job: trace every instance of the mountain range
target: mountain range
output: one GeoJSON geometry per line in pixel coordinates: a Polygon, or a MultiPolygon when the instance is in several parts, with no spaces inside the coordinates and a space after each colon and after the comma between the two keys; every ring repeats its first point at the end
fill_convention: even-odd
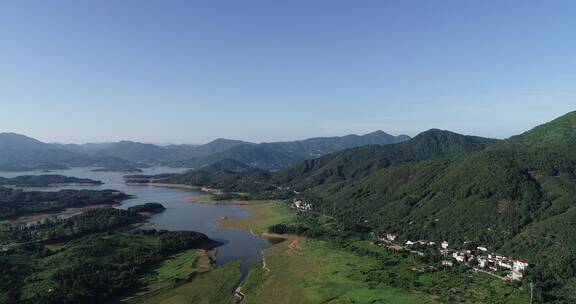
{"type": "MultiPolygon", "coordinates": [[[[337,218],[348,227],[364,226],[367,230],[397,233],[407,239],[425,239],[444,240],[455,243],[471,240],[509,256],[528,259],[534,266],[528,274],[528,280],[535,282],[544,302],[576,303],[576,283],[573,279],[576,274],[576,112],[571,112],[555,120],[503,141],[493,142],[476,152],[472,149],[448,158],[421,158],[416,161],[411,157],[392,166],[350,178],[326,182],[305,192],[305,197],[323,212],[337,218]]],[[[291,179],[291,185],[326,171],[320,166],[311,169],[309,173],[291,179]]],[[[353,152],[345,151],[328,157],[342,159],[338,163],[346,168],[346,158],[340,157],[353,152]]],[[[386,147],[394,150],[400,144],[386,147]]]]}
{"type": "Polygon", "coordinates": [[[296,198],[304,200],[314,206],[306,218],[316,222],[307,228],[325,235],[346,235],[345,240],[369,237],[369,232],[382,233],[393,233],[404,239],[427,239],[455,244],[471,241],[507,256],[529,259],[531,266],[526,274],[528,282],[533,282],[542,302],[576,303],[576,183],[576,112],[571,112],[550,122],[505,140],[497,140],[465,135],[434,129],[424,132],[405,142],[381,146],[365,146],[348,149],[305,161],[270,174],[245,171],[235,172],[216,165],[212,170],[202,169],[167,177],[166,182],[185,183],[218,188],[244,196],[248,193],[257,198],[296,198]]]}
{"type": "Polygon", "coordinates": [[[378,131],[363,136],[351,135],[340,137],[325,137],[313,138],[299,141],[264,143],[259,144],[236,140],[224,139],[220,138],[203,145],[174,145],[164,146],[128,141],[98,144],[91,143],[79,145],[73,144],[55,144],[45,143],[29,137],[13,133],[0,133],[0,169],[6,170],[46,169],[57,168],[63,166],[100,166],[116,168],[123,170],[150,165],[164,165],[178,167],[200,168],[224,160],[235,160],[256,168],[268,170],[276,170],[306,159],[312,158],[348,148],[367,144],[382,145],[406,141],[409,137],[404,135],[394,136],[378,131]]]}
{"type": "Polygon", "coordinates": [[[341,137],[317,137],[304,140],[287,142],[277,142],[256,144],[246,143],[234,146],[226,150],[208,155],[172,162],[184,167],[198,168],[227,159],[233,159],[244,163],[252,167],[267,170],[277,170],[291,165],[303,160],[310,159],[345,149],[355,147],[366,145],[383,145],[392,144],[405,141],[411,138],[405,135],[395,136],[390,135],[382,131],[377,131],[362,136],[356,135],[349,135],[341,137]]]}
{"type": "Polygon", "coordinates": [[[361,136],[314,138],[301,141],[258,144],[220,139],[201,146],[159,146],[125,141],[103,145],[77,146],[48,144],[16,134],[0,134],[0,164],[39,165],[38,158],[47,163],[70,165],[86,162],[124,162],[128,164],[154,163],[187,166],[197,168],[181,174],[129,177],[143,181],[177,183],[222,189],[232,198],[297,198],[311,204],[312,209],[306,216],[308,229],[336,238],[345,234],[345,240],[369,238],[370,232],[379,233],[391,232],[403,239],[428,239],[456,244],[471,241],[505,255],[531,261],[524,281],[533,282],[541,302],[576,303],[576,182],[576,111],[503,141],[432,129],[413,137],[392,136],[380,131],[361,136]]]}

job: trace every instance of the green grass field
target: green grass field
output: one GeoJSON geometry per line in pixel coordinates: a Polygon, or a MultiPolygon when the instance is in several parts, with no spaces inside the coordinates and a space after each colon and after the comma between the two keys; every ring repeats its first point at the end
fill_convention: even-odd
{"type": "Polygon", "coordinates": [[[269,226],[280,223],[284,223],[292,221],[295,216],[295,212],[289,207],[287,203],[280,201],[249,201],[239,207],[245,210],[249,210],[252,214],[251,216],[245,218],[231,219],[223,219],[218,222],[218,225],[222,227],[240,229],[250,230],[254,233],[259,234],[266,232],[269,226]]]}
{"type": "Polygon", "coordinates": [[[426,262],[416,255],[408,253],[398,253],[364,242],[351,243],[359,250],[366,250],[375,253],[360,255],[352,251],[335,248],[324,241],[302,240],[299,244],[292,238],[283,243],[279,244],[264,252],[265,267],[259,266],[253,269],[242,286],[242,290],[246,295],[246,303],[256,304],[271,303],[450,303],[485,303],[520,304],[529,302],[527,293],[502,281],[481,273],[476,273],[465,267],[443,268],[439,267],[433,270],[420,272],[419,269],[428,269],[433,263],[426,262]]]}
{"type": "Polygon", "coordinates": [[[203,250],[193,249],[175,255],[163,261],[145,273],[139,280],[142,287],[130,294],[130,296],[122,300],[122,302],[133,303],[139,303],[143,300],[166,291],[187,282],[197,275],[209,271],[213,268],[211,253],[203,250]]]}
{"type": "Polygon", "coordinates": [[[145,299],[141,299],[137,303],[154,304],[182,304],[186,303],[203,304],[227,304],[232,303],[234,297],[233,293],[237,283],[239,282],[241,274],[239,270],[239,263],[235,262],[214,269],[194,277],[191,281],[178,286],[164,292],[158,293],[151,297],[145,299]]]}
{"type": "MultiPolygon", "coordinates": [[[[366,263],[364,268],[356,271],[368,273],[370,281],[381,281],[387,284],[403,288],[425,296],[427,300],[443,303],[480,303],[521,304],[530,302],[527,292],[486,274],[473,272],[470,267],[462,266],[451,268],[438,267],[440,262],[436,261],[425,262],[415,254],[405,253],[395,253],[383,247],[373,245],[367,242],[358,242],[351,243],[352,247],[365,251],[365,256],[378,256],[378,264],[375,268],[366,263]],[[412,269],[426,269],[429,265],[437,268],[433,271],[419,273],[412,269]]],[[[365,261],[371,259],[365,257],[365,261]]]]}
{"type": "Polygon", "coordinates": [[[265,252],[265,260],[266,268],[259,267],[252,270],[242,287],[242,291],[246,294],[245,303],[263,304],[268,303],[408,303],[426,303],[425,301],[407,291],[386,286],[371,286],[365,282],[355,277],[355,273],[365,267],[366,263],[374,263],[374,261],[364,259],[354,254],[329,248],[324,242],[316,241],[304,241],[300,244],[300,248],[292,242],[286,241],[273,247],[265,252]]]}

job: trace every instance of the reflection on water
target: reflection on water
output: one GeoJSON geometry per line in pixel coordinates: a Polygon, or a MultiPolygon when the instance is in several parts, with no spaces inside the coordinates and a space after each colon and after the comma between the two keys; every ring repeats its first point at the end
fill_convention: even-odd
{"type": "MultiPolygon", "coordinates": [[[[216,222],[223,217],[233,218],[249,216],[249,212],[241,209],[237,206],[231,205],[216,205],[187,203],[185,198],[201,196],[205,194],[185,189],[164,188],[136,185],[126,185],[123,181],[122,177],[125,173],[109,172],[93,172],[88,168],[74,168],[67,170],[56,170],[49,173],[82,178],[88,178],[103,181],[103,185],[68,186],[35,188],[35,190],[46,191],[57,191],[63,189],[89,189],[94,190],[117,189],[135,197],[124,201],[119,208],[125,209],[132,206],[148,202],[160,202],[167,208],[163,213],[151,216],[149,226],[156,229],[177,230],[192,230],[204,233],[213,239],[225,244],[218,248],[217,263],[221,265],[233,260],[241,260],[241,267],[244,275],[252,264],[261,262],[261,250],[269,247],[271,243],[267,239],[251,235],[248,231],[229,229],[217,227],[216,222]]],[[[148,168],[142,174],[178,173],[182,169],[164,168],[148,168]]],[[[47,174],[37,171],[32,172],[0,172],[0,177],[11,177],[23,175],[34,175],[47,174]]]]}

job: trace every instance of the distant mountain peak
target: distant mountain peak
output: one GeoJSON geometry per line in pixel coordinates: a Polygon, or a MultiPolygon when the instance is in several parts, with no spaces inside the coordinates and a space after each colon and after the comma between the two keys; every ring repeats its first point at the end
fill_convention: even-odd
{"type": "Polygon", "coordinates": [[[371,132],[361,136],[363,138],[379,139],[382,140],[386,141],[390,143],[398,143],[412,139],[410,138],[412,137],[405,135],[401,135],[395,136],[383,131],[384,130],[377,130],[372,132],[371,132]]]}
{"type": "Polygon", "coordinates": [[[248,144],[250,145],[255,143],[253,143],[240,140],[235,140],[223,138],[218,138],[214,140],[204,145],[204,146],[208,147],[210,146],[224,148],[230,148],[239,145],[243,145],[248,144]]]}
{"type": "Polygon", "coordinates": [[[391,135],[387,133],[382,130],[377,130],[366,134],[365,135],[365,136],[370,135],[391,135]]]}
{"type": "Polygon", "coordinates": [[[454,136],[469,137],[473,137],[480,138],[479,136],[467,135],[462,134],[447,130],[437,128],[433,128],[422,132],[418,134],[415,138],[423,136],[454,136]]]}
{"type": "Polygon", "coordinates": [[[209,142],[210,143],[215,143],[219,142],[230,141],[230,139],[225,139],[227,138],[218,137],[220,138],[217,138],[209,142]]]}
{"type": "Polygon", "coordinates": [[[40,150],[47,149],[51,146],[47,144],[35,139],[21,134],[10,132],[4,132],[0,134],[0,149],[23,150],[40,150]]]}
{"type": "Polygon", "coordinates": [[[39,141],[31,137],[21,134],[13,132],[0,132],[0,137],[7,138],[7,137],[12,138],[23,138],[31,140],[38,141],[39,143],[39,141]]]}

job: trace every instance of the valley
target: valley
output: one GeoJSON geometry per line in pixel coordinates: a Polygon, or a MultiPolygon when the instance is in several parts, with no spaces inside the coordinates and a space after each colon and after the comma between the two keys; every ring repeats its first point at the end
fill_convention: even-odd
{"type": "Polygon", "coordinates": [[[576,10],[575,0],[311,1],[153,1],[147,0],[53,1],[0,1],[0,304],[572,304],[576,304],[576,10]]]}
{"type": "MultiPolygon", "coordinates": [[[[479,248],[490,248],[490,254],[480,254],[478,260],[466,264],[495,269],[487,271],[499,272],[496,268],[514,268],[514,261],[526,261],[530,265],[523,273],[503,272],[497,275],[518,281],[510,284],[519,290],[519,298],[526,297],[530,290],[534,299],[548,303],[564,303],[576,300],[572,292],[574,271],[572,220],[574,211],[576,154],[574,135],[576,123],[576,112],[572,112],[517,136],[500,141],[432,129],[402,143],[387,145],[358,147],[331,154],[274,172],[244,169],[203,168],[173,175],[146,176],[142,178],[155,182],[182,184],[220,189],[222,198],[238,200],[270,200],[299,201],[302,207],[298,217],[274,228],[279,231],[296,234],[316,240],[323,240],[336,247],[372,255],[380,254],[357,244],[374,241],[374,234],[393,233],[403,242],[434,239],[435,244],[445,241],[459,248],[471,241],[479,248]]],[[[469,260],[466,252],[448,258],[446,265],[469,260]]],[[[442,263],[442,256],[436,251],[435,262],[427,265],[435,268],[442,263]]],[[[230,220],[239,228],[243,225],[230,220]]]]}
{"type": "Polygon", "coordinates": [[[348,303],[398,302],[403,303],[524,303],[535,300],[548,303],[567,303],[573,300],[573,223],[576,161],[574,135],[576,123],[576,111],[507,140],[496,140],[433,129],[397,143],[352,147],[270,172],[232,158],[220,160],[196,169],[142,166],[140,175],[81,167],[50,171],[6,172],[0,174],[1,261],[5,266],[6,286],[17,286],[20,292],[3,289],[2,297],[17,302],[49,301],[51,294],[60,301],[91,302],[90,294],[96,292],[99,300],[126,303],[177,303],[189,300],[198,303],[270,303],[348,303]],[[108,292],[91,289],[105,287],[75,285],[65,279],[86,271],[77,263],[70,269],[51,268],[49,261],[74,257],[78,249],[89,256],[106,244],[105,259],[94,259],[94,264],[105,268],[129,257],[125,266],[134,272],[118,273],[111,270],[100,279],[115,287],[108,292]],[[36,261],[28,267],[18,267],[26,258],[36,261]],[[41,289],[54,290],[47,295],[40,293],[41,289]]]}

